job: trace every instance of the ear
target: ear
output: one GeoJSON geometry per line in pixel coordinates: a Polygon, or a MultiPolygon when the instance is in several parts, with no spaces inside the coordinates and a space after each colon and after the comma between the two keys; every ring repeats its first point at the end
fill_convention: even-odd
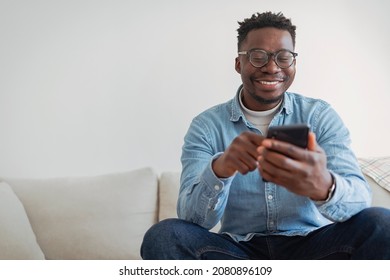
{"type": "Polygon", "coordinates": [[[240,75],[241,73],[241,64],[240,59],[241,58],[237,57],[235,59],[235,69],[240,75]]]}

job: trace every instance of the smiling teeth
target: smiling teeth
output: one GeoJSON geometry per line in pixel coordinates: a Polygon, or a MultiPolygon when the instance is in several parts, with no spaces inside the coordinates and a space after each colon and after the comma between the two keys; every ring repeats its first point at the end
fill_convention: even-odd
{"type": "Polygon", "coordinates": [[[260,81],[261,84],[268,85],[274,85],[278,83],[278,81],[271,81],[273,82],[267,81],[260,81]]]}

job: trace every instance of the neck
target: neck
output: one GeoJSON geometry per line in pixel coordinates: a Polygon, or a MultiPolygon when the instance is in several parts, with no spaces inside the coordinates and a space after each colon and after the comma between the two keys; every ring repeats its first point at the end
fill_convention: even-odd
{"type": "Polygon", "coordinates": [[[256,95],[252,93],[246,93],[243,89],[241,95],[241,100],[244,106],[249,109],[255,111],[265,111],[270,110],[276,107],[280,104],[284,97],[284,94],[272,99],[265,99],[256,95]]]}

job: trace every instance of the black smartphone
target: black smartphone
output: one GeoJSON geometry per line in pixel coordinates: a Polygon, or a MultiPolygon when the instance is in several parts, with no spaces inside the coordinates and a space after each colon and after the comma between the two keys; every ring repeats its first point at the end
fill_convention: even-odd
{"type": "Polygon", "coordinates": [[[309,127],[307,124],[297,124],[295,125],[289,125],[277,126],[269,127],[267,138],[273,138],[278,140],[287,142],[293,144],[302,148],[307,148],[308,143],[308,139],[309,127]]]}

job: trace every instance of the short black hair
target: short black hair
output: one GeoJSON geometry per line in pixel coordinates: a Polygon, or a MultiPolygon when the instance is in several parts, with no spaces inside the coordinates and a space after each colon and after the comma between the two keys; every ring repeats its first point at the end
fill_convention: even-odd
{"type": "Polygon", "coordinates": [[[288,31],[292,38],[294,48],[295,46],[296,30],[296,26],[292,24],[291,20],[285,17],[281,12],[277,13],[267,12],[259,13],[253,14],[251,18],[244,19],[242,22],[237,22],[239,23],[238,34],[237,39],[238,37],[238,49],[240,49],[241,44],[246,38],[248,34],[251,30],[268,27],[273,27],[279,29],[288,31]]]}

